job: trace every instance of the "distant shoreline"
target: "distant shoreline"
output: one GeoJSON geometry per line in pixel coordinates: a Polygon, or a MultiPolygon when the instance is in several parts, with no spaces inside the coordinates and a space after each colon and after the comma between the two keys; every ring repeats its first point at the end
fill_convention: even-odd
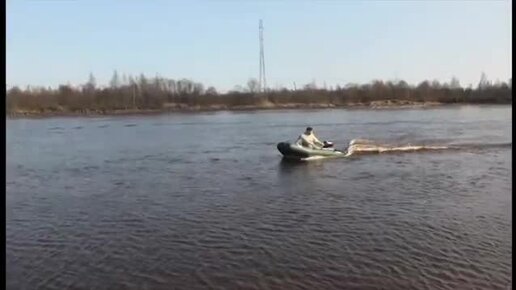
{"type": "Polygon", "coordinates": [[[512,105],[512,103],[450,103],[428,102],[417,102],[389,100],[390,101],[377,101],[366,104],[360,103],[355,103],[343,105],[327,104],[303,104],[299,103],[283,104],[252,105],[244,106],[233,106],[215,105],[200,107],[202,106],[186,106],[184,105],[170,106],[160,109],[138,109],[116,110],[92,110],[70,111],[24,111],[10,112],[6,114],[6,119],[32,119],[58,117],[92,117],[115,116],[152,115],[180,113],[196,113],[226,111],[262,111],[285,110],[333,109],[363,109],[376,110],[419,109],[457,106],[466,105],[512,105]]]}
{"type": "Polygon", "coordinates": [[[157,77],[150,80],[142,75],[121,83],[117,81],[118,77],[115,72],[110,87],[96,88],[94,77],[90,75],[90,81],[82,86],[60,85],[57,89],[38,87],[22,89],[14,87],[6,91],[6,118],[38,118],[62,116],[113,116],[230,111],[291,110],[325,109],[329,108],[378,110],[385,109],[409,109],[472,104],[512,104],[512,81],[492,84],[483,74],[477,88],[463,88],[454,77],[450,83],[441,84],[437,81],[423,81],[415,87],[403,81],[396,82],[376,80],[368,84],[349,84],[344,87],[317,88],[315,83],[306,84],[302,89],[289,90],[285,88],[270,90],[260,89],[259,83],[252,79],[247,83],[248,88],[238,87],[233,91],[218,93],[214,87],[204,88],[203,84],[186,79],[176,80],[157,77]]]}

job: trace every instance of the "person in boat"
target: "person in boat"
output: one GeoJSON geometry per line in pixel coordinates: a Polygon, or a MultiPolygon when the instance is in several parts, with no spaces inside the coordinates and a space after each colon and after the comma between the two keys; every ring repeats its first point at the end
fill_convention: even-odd
{"type": "Polygon", "coordinates": [[[317,138],[314,134],[313,132],[313,128],[309,127],[307,127],[305,131],[302,135],[301,134],[295,144],[312,149],[321,149],[325,147],[325,144],[318,139],[317,138]]]}

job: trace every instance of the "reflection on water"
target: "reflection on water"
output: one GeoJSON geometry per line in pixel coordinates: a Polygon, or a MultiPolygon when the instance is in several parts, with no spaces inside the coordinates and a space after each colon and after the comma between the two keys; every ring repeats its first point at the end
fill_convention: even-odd
{"type": "Polygon", "coordinates": [[[511,107],[482,106],[398,111],[343,110],[191,114],[103,118],[63,118],[7,121],[6,224],[6,285],[8,289],[293,289],[423,289],[506,289],[511,282],[511,130],[511,107]],[[346,145],[355,138],[374,140],[380,144],[448,146],[447,150],[354,155],[348,158],[298,162],[281,159],[275,143],[300,135],[309,120],[325,120],[312,125],[320,138],[346,145]]]}

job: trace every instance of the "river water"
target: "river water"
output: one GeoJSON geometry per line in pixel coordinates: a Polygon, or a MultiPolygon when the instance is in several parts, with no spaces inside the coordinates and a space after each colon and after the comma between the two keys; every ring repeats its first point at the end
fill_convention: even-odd
{"type": "Polygon", "coordinates": [[[6,209],[6,269],[8,289],[395,289],[507,289],[511,286],[512,111],[510,106],[453,106],[432,109],[394,110],[335,110],[228,112],[119,117],[25,119],[7,120],[6,209]],[[348,158],[305,162],[285,162],[275,147],[277,142],[295,139],[307,125],[314,127],[317,136],[344,148],[352,139],[361,138],[384,144],[445,146],[451,149],[352,155],[348,158]]]}

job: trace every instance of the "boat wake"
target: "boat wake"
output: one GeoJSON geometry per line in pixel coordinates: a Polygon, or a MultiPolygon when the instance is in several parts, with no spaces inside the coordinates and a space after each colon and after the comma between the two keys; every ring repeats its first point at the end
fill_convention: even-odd
{"type": "Polygon", "coordinates": [[[344,158],[358,155],[371,154],[402,153],[426,151],[439,151],[452,150],[476,152],[483,151],[487,149],[504,148],[511,148],[513,143],[457,143],[451,140],[446,140],[414,141],[420,144],[417,145],[409,143],[405,144],[400,143],[396,144],[387,144],[376,141],[365,139],[353,139],[345,150],[328,150],[330,151],[320,150],[300,149],[292,146],[287,142],[281,142],[277,145],[278,149],[284,156],[284,158],[306,161],[325,159],[344,158]],[[435,142],[440,142],[440,144],[435,144],[435,142]]]}
{"type": "Polygon", "coordinates": [[[350,143],[347,150],[346,157],[349,156],[361,154],[390,153],[403,152],[426,151],[449,150],[474,149],[497,148],[512,147],[512,143],[481,144],[459,144],[437,145],[419,145],[407,144],[403,145],[381,144],[372,140],[362,139],[353,139],[350,143]]]}

